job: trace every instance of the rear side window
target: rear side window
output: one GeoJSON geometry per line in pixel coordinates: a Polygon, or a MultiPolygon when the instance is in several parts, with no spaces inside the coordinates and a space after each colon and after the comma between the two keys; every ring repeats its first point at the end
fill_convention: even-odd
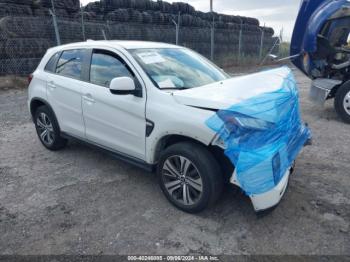
{"type": "Polygon", "coordinates": [[[50,59],[46,65],[44,70],[48,72],[54,73],[56,68],[56,66],[60,53],[59,51],[58,53],[54,54],[50,59]]]}
{"type": "Polygon", "coordinates": [[[108,52],[95,50],[92,55],[91,65],[90,72],[90,82],[97,85],[108,87],[112,79],[118,77],[129,77],[133,78],[133,75],[129,69],[118,56],[108,52]]]}
{"type": "Polygon", "coordinates": [[[66,50],[68,51],[63,51],[61,56],[57,64],[56,71],[57,74],[61,75],[78,79],[81,79],[82,73],[82,63],[84,54],[84,50],[66,50]]]}

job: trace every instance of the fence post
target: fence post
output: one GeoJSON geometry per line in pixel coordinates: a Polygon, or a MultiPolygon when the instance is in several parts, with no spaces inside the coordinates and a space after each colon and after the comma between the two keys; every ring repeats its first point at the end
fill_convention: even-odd
{"type": "Polygon", "coordinates": [[[239,17],[238,17],[240,20],[240,29],[239,36],[238,51],[238,59],[240,62],[241,56],[242,43],[243,27],[243,20],[239,17]]]}
{"type": "Polygon", "coordinates": [[[53,21],[54,28],[56,39],[56,41],[57,45],[61,45],[61,42],[58,28],[57,19],[55,12],[54,0],[51,0],[52,9],[49,9],[49,12],[52,17],[53,21]]]}
{"type": "Polygon", "coordinates": [[[176,34],[176,45],[179,45],[179,34],[181,23],[181,12],[178,13],[178,18],[177,25],[178,23],[176,34]]]}
{"type": "Polygon", "coordinates": [[[213,14],[213,20],[211,28],[211,61],[214,61],[214,55],[215,45],[214,47],[215,43],[215,18],[213,14]]]}
{"type": "Polygon", "coordinates": [[[181,19],[180,17],[180,13],[179,11],[177,22],[173,19],[172,20],[173,24],[174,23],[176,31],[176,45],[179,45],[179,35],[180,19],[181,19]]]}
{"type": "Polygon", "coordinates": [[[102,33],[104,40],[107,40],[107,37],[104,29],[100,30],[102,31],[102,33]]]}
{"type": "Polygon", "coordinates": [[[276,46],[280,44],[281,42],[281,38],[277,38],[276,40],[267,54],[262,61],[260,65],[263,65],[268,57],[270,55],[271,55],[276,46]]]}
{"type": "Polygon", "coordinates": [[[263,29],[259,27],[259,28],[261,31],[261,40],[260,47],[259,56],[259,60],[261,61],[263,53],[264,37],[264,29],[263,29]]]}
{"type": "Polygon", "coordinates": [[[112,36],[110,26],[110,22],[108,19],[106,22],[107,35],[108,33],[109,39],[112,39],[113,38],[113,34],[112,36]]]}
{"type": "Polygon", "coordinates": [[[82,27],[83,41],[84,41],[86,40],[85,33],[84,17],[84,11],[82,3],[81,5],[81,21],[82,27]]]}

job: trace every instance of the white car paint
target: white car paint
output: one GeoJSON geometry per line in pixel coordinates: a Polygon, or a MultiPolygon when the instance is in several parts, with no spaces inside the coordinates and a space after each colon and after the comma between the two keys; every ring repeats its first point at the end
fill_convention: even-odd
{"type": "MultiPolygon", "coordinates": [[[[216,134],[205,125],[205,121],[216,113],[211,110],[204,110],[200,108],[221,109],[228,107],[243,100],[261,93],[275,90],[281,86],[284,76],[288,73],[286,69],[279,69],[272,74],[280,74],[282,78],[267,78],[269,73],[264,72],[253,75],[238,77],[201,87],[179,91],[167,91],[156,88],[150,79],[127,49],[140,48],[183,48],[176,46],[160,43],[129,41],[86,41],[88,42],[70,44],[49,49],[36,70],[33,74],[33,79],[29,87],[29,95],[28,106],[33,99],[39,98],[47,102],[52,108],[58,120],[62,132],[66,133],[141,160],[149,164],[156,164],[160,143],[163,138],[170,135],[182,135],[196,140],[207,146],[211,145],[216,139],[216,134]],[[108,88],[103,88],[87,82],[69,78],[46,72],[44,68],[52,55],[59,51],[71,49],[92,49],[97,48],[110,51],[119,55],[135,73],[141,85],[143,96],[139,97],[128,95],[119,96],[111,94],[108,88]],[[145,132],[147,118],[154,123],[154,128],[150,136],[146,137],[145,132]]],[[[268,208],[278,203],[280,198],[271,199],[269,193],[260,197],[255,195],[251,200],[256,210],[268,208]]],[[[289,175],[280,182],[287,183],[289,175]]],[[[271,194],[275,194],[273,189],[271,194]]]]}
{"type": "MultiPolygon", "coordinates": [[[[287,188],[292,169],[288,169],[285,174],[281,180],[274,188],[267,192],[260,194],[249,195],[252,202],[254,209],[256,212],[263,211],[277,205],[281,200],[284,195],[287,188]]],[[[231,183],[239,187],[240,187],[240,184],[237,178],[237,175],[235,171],[230,180],[230,184],[231,183]]]]}
{"type": "Polygon", "coordinates": [[[290,72],[290,71],[286,66],[272,70],[259,72],[258,73],[242,76],[232,78],[219,82],[196,88],[174,92],[174,97],[179,103],[206,108],[219,109],[226,109],[243,101],[261,94],[275,91],[281,88],[284,81],[290,72]]]}

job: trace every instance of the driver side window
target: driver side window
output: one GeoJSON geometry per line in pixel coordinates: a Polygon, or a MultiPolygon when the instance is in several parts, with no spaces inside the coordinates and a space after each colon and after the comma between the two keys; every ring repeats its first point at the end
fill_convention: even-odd
{"type": "Polygon", "coordinates": [[[134,78],[134,76],[129,69],[121,59],[116,55],[110,52],[101,50],[94,50],[92,55],[90,71],[90,82],[97,85],[108,87],[112,79],[118,77],[127,77],[134,78]]]}

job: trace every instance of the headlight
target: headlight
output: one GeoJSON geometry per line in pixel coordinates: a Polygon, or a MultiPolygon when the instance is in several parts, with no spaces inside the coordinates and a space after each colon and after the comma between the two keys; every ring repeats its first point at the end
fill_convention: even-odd
{"type": "Polygon", "coordinates": [[[270,128],[272,124],[266,121],[260,119],[244,117],[236,117],[237,122],[243,127],[246,127],[252,129],[264,130],[270,128]]]}

